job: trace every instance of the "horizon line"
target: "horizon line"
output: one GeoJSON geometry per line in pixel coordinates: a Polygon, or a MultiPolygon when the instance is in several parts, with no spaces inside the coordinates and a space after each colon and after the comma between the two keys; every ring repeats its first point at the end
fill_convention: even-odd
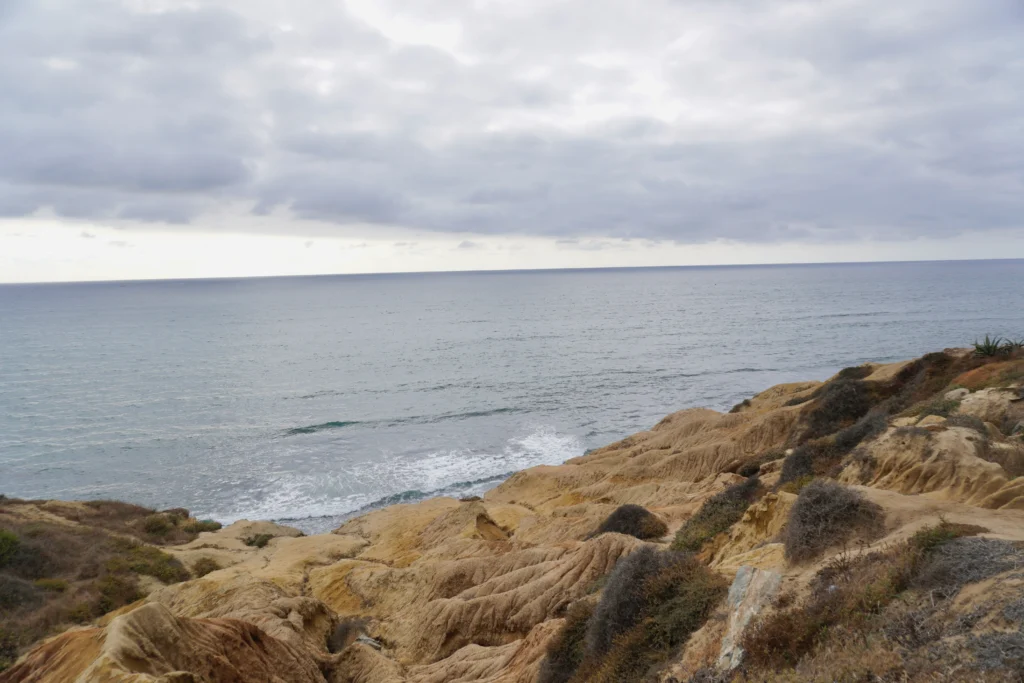
{"type": "Polygon", "coordinates": [[[312,278],[447,275],[542,273],[698,269],[735,268],[841,266],[873,265],[1009,262],[1014,261],[1024,261],[1024,257],[982,259],[929,259],[841,261],[740,263],[637,266],[593,266],[549,268],[484,269],[399,271],[384,271],[365,273],[327,273],[224,276],[208,276],[165,278],[145,278],[98,280],[48,280],[17,282],[0,282],[0,287],[13,286],[162,283],[312,278]]]}

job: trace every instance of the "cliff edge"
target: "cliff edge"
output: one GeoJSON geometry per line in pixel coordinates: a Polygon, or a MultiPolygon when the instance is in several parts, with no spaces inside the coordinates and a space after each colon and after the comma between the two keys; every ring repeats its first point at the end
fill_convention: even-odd
{"type": "Polygon", "coordinates": [[[850,367],[829,380],[775,386],[722,413],[700,408],[671,414],[650,429],[560,465],[524,469],[479,499],[439,498],[372,511],[320,536],[267,522],[238,522],[225,528],[190,518],[186,510],[158,512],[118,503],[0,500],[0,681],[156,682],[245,681],[360,683],[643,681],[1021,680],[1024,666],[1024,359],[1019,348],[988,356],[956,348],[903,363],[850,367]]]}

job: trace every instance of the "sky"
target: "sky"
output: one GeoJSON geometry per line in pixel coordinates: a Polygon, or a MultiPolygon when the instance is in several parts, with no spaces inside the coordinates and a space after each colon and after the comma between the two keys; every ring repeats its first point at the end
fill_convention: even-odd
{"type": "Polygon", "coordinates": [[[644,0],[194,0],[0,0],[0,282],[439,270],[1024,257],[1024,4],[1017,0],[644,0]]]}

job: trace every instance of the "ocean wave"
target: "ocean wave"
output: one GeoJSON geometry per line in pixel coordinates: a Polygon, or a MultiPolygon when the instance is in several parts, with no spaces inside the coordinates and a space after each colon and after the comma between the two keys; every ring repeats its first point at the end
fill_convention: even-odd
{"type": "Polygon", "coordinates": [[[445,421],[469,419],[499,415],[526,412],[522,409],[516,408],[499,408],[490,410],[474,411],[427,416],[417,416],[380,420],[361,421],[355,420],[333,421],[287,429],[282,433],[286,436],[290,436],[316,433],[321,431],[344,428],[358,425],[391,427],[406,424],[432,424],[445,421]]]}
{"type": "Polygon", "coordinates": [[[312,534],[326,531],[349,517],[390,504],[414,501],[436,496],[462,496],[482,494],[515,472],[536,465],[557,465],[584,452],[582,441],[574,435],[560,433],[550,427],[540,427],[524,435],[509,439],[499,452],[483,453],[460,449],[435,451],[419,457],[401,456],[386,452],[371,462],[337,465],[320,472],[285,473],[269,470],[261,475],[267,483],[238,495],[231,510],[203,510],[196,513],[226,523],[244,519],[269,519],[283,521],[312,534]]]}

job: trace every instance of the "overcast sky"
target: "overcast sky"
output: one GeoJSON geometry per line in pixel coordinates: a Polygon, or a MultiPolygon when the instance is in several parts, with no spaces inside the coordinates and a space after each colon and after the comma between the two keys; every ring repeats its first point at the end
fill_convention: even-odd
{"type": "Polygon", "coordinates": [[[197,0],[0,0],[0,281],[567,266],[1024,256],[1024,4],[1019,0],[642,0],[197,0]]]}

